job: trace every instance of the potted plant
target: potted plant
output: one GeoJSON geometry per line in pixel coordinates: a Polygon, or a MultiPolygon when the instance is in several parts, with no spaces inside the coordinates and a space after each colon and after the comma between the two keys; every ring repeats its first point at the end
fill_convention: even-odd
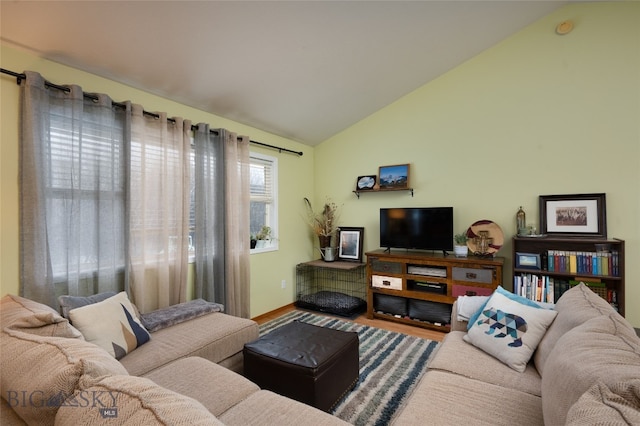
{"type": "Polygon", "coordinates": [[[271,236],[271,228],[268,226],[264,225],[261,229],[256,235],[256,241],[257,239],[256,248],[263,248],[267,246],[268,245],[267,243],[271,236]]]}
{"type": "Polygon", "coordinates": [[[320,212],[314,212],[310,202],[307,198],[304,198],[306,204],[307,222],[316,236],[318,236],[321,249],[331,247],[331,238],[338,228],[338,216],[339,218],[338,206],[328,198],[320,212]]]}
{"type": "Polygon", "coordinates": [[[468,238],[465,230],[465,232],[454,235],[454,243],[455,241],[454,249],[454,253],[456,257],[467,257],[468,253],[468,249],[467,242],[468,238]]]}
{"type": "Polygon", "coordinates": [[[256,248],[257,243],[257,239],[255,235],[253,234],[251,234],[250,237],[250,248],[252,249],[256,248]]]}

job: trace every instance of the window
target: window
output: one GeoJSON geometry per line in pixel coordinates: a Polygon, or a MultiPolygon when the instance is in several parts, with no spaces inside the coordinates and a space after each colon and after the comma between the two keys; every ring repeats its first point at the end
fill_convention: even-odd
{"type": "Polygon", "coordinates": [[[256,248],[251,249],[252,253],[264,251],[275,250],[278,248],[277,237],[278,233],[277,196],[277,191],[278,185],[277,178],[278,174],[276,158],[251,152],[250,157],[250,232],[253,237],[257,236],[265,225],[271,229],[270,238],[269,240],[258,241],[256,248]]]}
{"type": "Polygon", "coordinates": [[[125,175],[123,125],[122,118],[118,115],[113,120],[106,120],[92,111],[92,102],[86,101],[85,112],[74,122],[73,118],[65,116],[66,111],[53,105],[48,116],[48,139],[44,140],[45,162],[44,178],[47,209],[46,207],[47,234],[50,247],[51,269],[54,282],[66,285],[67,281],[81,280],[100,275],[100,268],[116,267],[120,271],[124,270],[125,219],[125,175]]]}

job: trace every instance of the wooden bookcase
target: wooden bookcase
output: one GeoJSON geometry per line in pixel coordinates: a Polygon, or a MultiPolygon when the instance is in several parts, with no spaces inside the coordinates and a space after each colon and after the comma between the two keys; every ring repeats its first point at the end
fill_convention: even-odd
{"type": "Polygon", "coordinates": [[[592,281],[604,284],[603,288],[596,289],[596,293],[611,302],[616,302],[619,313],[624,316],[625,312],[625,241],[618,239],[607,240],[601,239],[542,237],[521,237],[515,236],[512,241],[514,265],[513,274],[514,278],[523,274],[529,274],[544,278],[548,277],[557,282],[580,281],[592,281]],[[609,247],[608,251],[609,255],[605,257],[607,262],[613,266],[613,259],[617,260],[616,264],[609,269],[603,270],[607,273],[593,273],[592,261],[597,252],[596,245],[604,245],[609,247]],[[518,253],[540,255],[540,269],[534,266],[526,267],[518,266],[516,259],[518,253]],[[557,263],[551,269],[549,264],[550,252],[553,256],[552,261],[561,257],[566,259],[572,257],[577,258],[573,267],[556,267],[557,263]]]}
{"type": "Polygon", "coordinates": [[[450,331],[450,320],[451,306],[459,295],[490,295],[502,282],[504,258],[498,257],[479,257],[473,256],[462,258],[435,253],[400,250],[375,250],[367,253],[367,317],[392,321],[446,332],[450,331]],[[432,311],[435,316],[429,319],[432,311]]]}

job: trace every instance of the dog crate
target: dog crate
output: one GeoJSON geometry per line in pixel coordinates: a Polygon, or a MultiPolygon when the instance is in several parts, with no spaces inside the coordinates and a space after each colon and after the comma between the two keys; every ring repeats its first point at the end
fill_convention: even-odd
{"type": "Polygon", "coordinates": [[[295,306],[302,308],[344,316],[352,316],[366,310],[366,264],[350,262],[326,262],[322,260],[316,260],[296,265],[296,297],[295,306]]]}

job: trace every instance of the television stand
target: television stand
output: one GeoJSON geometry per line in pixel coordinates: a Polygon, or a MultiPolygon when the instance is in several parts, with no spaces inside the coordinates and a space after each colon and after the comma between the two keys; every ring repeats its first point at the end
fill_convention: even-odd
{"type": "Polygon", "coordinates": [[[449,256],[446,252],[427,252],[381,249],[367,253],[367,319],[381,319],[446,332],[450,331],[451,307],[459,295],[490,295],[502,282],[504,258],[500,257],[491,258],[472,256],[461,258],[449,256]]]}

